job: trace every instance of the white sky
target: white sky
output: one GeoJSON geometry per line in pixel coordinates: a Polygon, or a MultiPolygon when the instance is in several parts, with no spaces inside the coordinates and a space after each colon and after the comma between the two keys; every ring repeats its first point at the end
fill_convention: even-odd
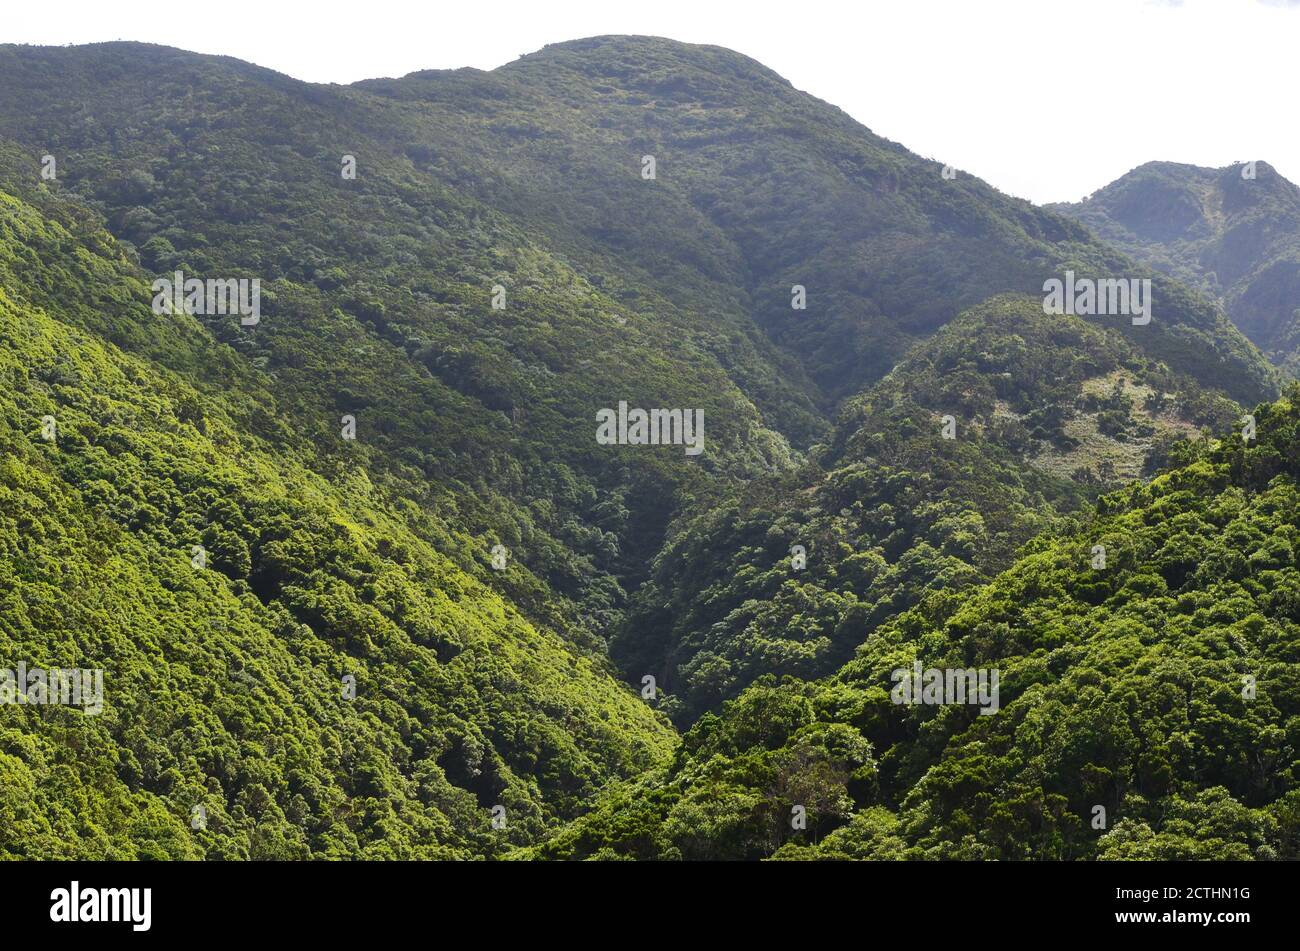
{"type": "Polygon", "coordinates": [[[1077,200],[1145,161],[1158,159],[1212,166],[1263,158],[1293,181],[1300,181],[1300,0],[724,0],[308,0],[299,3],[270,0],[8,0],[0,20],[0,42],[64,45],[125,38],[235,56],[313,82],[347,82],[432,68],[493,68],[551,42],[609,33],[650,34],[724,46],[754,57],[799,87],[840,107],[877,133],[980,177],[1009,193],[1036,201],[1077,200]]]}

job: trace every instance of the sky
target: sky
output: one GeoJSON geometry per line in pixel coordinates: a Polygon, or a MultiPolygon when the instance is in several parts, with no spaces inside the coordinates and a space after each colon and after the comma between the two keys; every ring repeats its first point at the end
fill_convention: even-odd
{"type": "Polygon", "coordinates": [[[1266,160],[1292,181],[1300,182],[1300,120],[1296,107],[1300,75],[1300,0],[744,0],[463,0],[457,3],[409,0],[61,0],[56,4],[10,0],[0,21],[0,42],[60,45],[127,39],[233,56],[309,81],[342,83],[427,69],[494,68],[550,43],[600,34],[643,34],[724,46],[755,58],[805,91],[834,104],[876,132],[919,153],[983,178],[1005,192],[1037,202],[1077,201],[1145,161],[1162,160],[1217,167],[1239,161],[1266,160]]]}

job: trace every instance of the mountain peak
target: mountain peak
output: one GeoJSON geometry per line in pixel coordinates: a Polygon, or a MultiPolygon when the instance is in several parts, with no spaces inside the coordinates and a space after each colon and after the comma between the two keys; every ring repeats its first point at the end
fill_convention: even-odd
{"type": "Polygon", "coordinates": [[[1219,298],[1235,323],[1281,367],[1296,366],[1296,343],[1300,338],[1300,322],[1293,303],[1300,291],[1300,189],[1264,160],[1254,160],[1213,168],[1170,162],[1148,162],[1132,170],[1079,204],[1053,207],[1084,222],[1104,238],[1150,264],[1219,298]]]}
{"type": "Polygon", "coordinates": [[[601,35],[547,45],[533,53],[527,54],[500,68],[506,71],[543,65],[559,65],[591,77],[603,76],[618,77],[634,84],[641,81],[660,88],[667,73],[681,79],[693,73],[719,78],[778,85],[787,89],[793,88],[788,81],[756,60],[741,53],[719,46],[687,43],[664,37],[643,35],[601,35]]]}

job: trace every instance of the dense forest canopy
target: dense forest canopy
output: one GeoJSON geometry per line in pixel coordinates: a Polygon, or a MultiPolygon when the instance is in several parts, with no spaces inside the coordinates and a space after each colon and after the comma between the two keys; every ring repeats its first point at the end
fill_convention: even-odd
{"type": "Polygon", "coordinates": [[[602,37],[551,46],[494,71],[433,71],[342,86],[312,85],[234,60],[127,42],[68,48],[0,47],[0,668],[101,669],[103,710],[0,703],[0,858],[947,858],[1296,857],[1300,826],[1297,780],[1297,398],[1287,251],[1296,190],[1261,162],[1255,179],[1145,166],[1080,208],[1039,208],[908,152],[738,53],[651,38],[602,37]],[[1152,321],[1044,312],[1043,283],[1066,274],[1151,281],[1152,321]],[[897,670],[996,672],[997,710],[894,702],[897,670]],[[157,283],[257,285],[257,317],[157,307],[157,283]],[[628,409],[695,426],[701,441],[624,439],[628,409]],[[1208,202],[1240,210],[1217,232],[1192,214],[1208,202]],[[1150,226],[1186,205],[1183,233],[1150,226]]]}

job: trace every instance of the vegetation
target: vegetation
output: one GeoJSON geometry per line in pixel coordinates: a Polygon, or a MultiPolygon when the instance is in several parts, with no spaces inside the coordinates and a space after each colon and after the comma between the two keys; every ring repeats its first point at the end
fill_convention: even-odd
{"type": "Polygon", "coordinates": [[[1176,466],[1150,481],[1100,498],[1094,516],[1073,533],[1040,535],[1010,568],[974,591],[936,592],[871,633],[841,671],[817,682],[767,675],[688,731],[672,764],[606,795],[592,812],[527,854],[541,857],[979,859],[1294,859],[1300,856],[1300,713],[1296,661],[1300,654],[1300,388],[1284,400],[1255,410],[1259,436],[1246,444],[1236,432],[1206,443],[1182,443],[1176,466]],[[1000,708],[987,717],[973,705],[908,705],[892,702],[892,672],[918,660],[927,667],[988,668],[1000,670],[1000,708]],[[1105,569],[1091,567],[1096,543],[1111,552],[1105,569]],[[806,808],[807,829],[792,829],[793,807],[806,808]]]}
{"type": "Polygon", "coordinates": [[[553,46],[494,71],[431,72],[340,87],[309,85],[238,61],[125,42],[63,49],[0,45],[0,664],[103,668],[105,712],[0,705],[0,857],[253,858],[737,857],[1157,854],[1184,823],[1213,814],[1225,853],[1293,854],[1287,699],[1235,709],[1202,627],[1175,624],[1185,592],[1203,622],[1201,588],[1237,580],[1230,622],[1272,692],[1288,635],[1286,584],[1289,401],[1261,410],[1259,442],[1240,458],[1210,437],[1280,390],[1280,376],[1199,285],[1156,274],[1152,324],[1043,314],[1041,283],[1058,274],[1144,276],[1162,263],[1108,246],[1071,218],[1012,198],[886,141],[737,53],[655,39],[606,37],[553,46]],[[890,670],[903,655],[1004,665],[1007,700],[997,718],[881,706],[890,670]],[[1182,501],[1189,537],[1221,547],[1219,560],[1158,581],[1132,568],[1164,542],[1138,516],[1165,485],[1220,470],[1182,501]],[[1080,743],[1123,677],[1149,676],[1164,733],[1132,723],[1109,752],[1041,753],[1032,731],[1062,722],[1080,743]],[[597,443],[596,412],[620,404],[702,410],[706,451],[597,443]],[[1202,761],[1199,732],[1175,748],[1169,683],[1220,686],[1204,712],[1271,744],[1266,760],[1202,761]],[[261,318],[152,313],[150,282],[174,275],[261,281],[261,318]],[[1087,531],[1119,532],[1114,592],[1072,565],[1087,531]],[[1121,825],[1103,841],[1076,826],[1078,796],[1101,794],[1121,825]],[[807,807],[808,834],[790,835],[790,804],[807,807]],[[1257,564],[1253,524],[1273,555],[1257,564]]]}
{"type": "MultiPolygon", "coordinates": [[[[110,346],[35,302],[0,291],[0,655],[6,666],[101,668],[106,704],[100,716],[62,707],[7,705],[0,709],[0,857],[55,858],[453,858],[496,854],[576,811],[611,776],[632,775],[666,755],[672,733],[640,699],[614,681],[605,663],[530,622],[457,563],[474,559],[478,542],[433,517],[384,499],[357,465],[337,468],[329,481],[311,473],[315,448],[276,427],[274,444],[174,373],[110,346]],[[507,828],[491,826],[494,805],[506,807],[507,828]],[[203,809],[204,828],[191,829],[196,807],[203,809]]],[[[123,270],[120,252],[103,233],[86,243],[10,196],[0,196],[0,274],[74,298],[83,287],[184,356],[184,341],[202,339],[191,318],[155,318],[142,304],[144,286],[123,270]],[[62,270],[47,273],[34,258],[47,246],[62,249],[62,270]]]]}
{"type": "Polygon", "coordinates": [[[1059,525],[1103,488],[1153,471],[1171,445],[1207,426],[1224,428],[1237,420],[1238,407],[1142,356],[1123,338],[1077,318],[1044,316],[1039,301],[1005,296],[972,310],[912,353],[886,380],[846,405],[831,443],[815,452],[815,464],[780,480],[769,480],[697,517],[666,546],[612,647],[624,670],[653,672],[671,694],[662,707],[687,724],[765,673],[813,678],[834,672],[878,625],[916,603],[922,593],[971,585],[1010,565],[1019,547],[1043,530],[1059,525]],[[803,546],[806,568],[794,568],[792,547],[803,546]],[[952,417],[954,438],[943,437],[943,417],[952,417]]]}
{"type": "Polygon", "coordinates": [[[1300,289],[1300,189],[1279,175],[1267,162],[1257,161],[1215,169],[1158,161],[1139,167],[1078,204],[1052,207],[1080,220],[1113,245],[1221,301],[1235,324],[1276,364],[1295,377],[1300,370],[1300,309],[1295,305],[1300,289]]]}

